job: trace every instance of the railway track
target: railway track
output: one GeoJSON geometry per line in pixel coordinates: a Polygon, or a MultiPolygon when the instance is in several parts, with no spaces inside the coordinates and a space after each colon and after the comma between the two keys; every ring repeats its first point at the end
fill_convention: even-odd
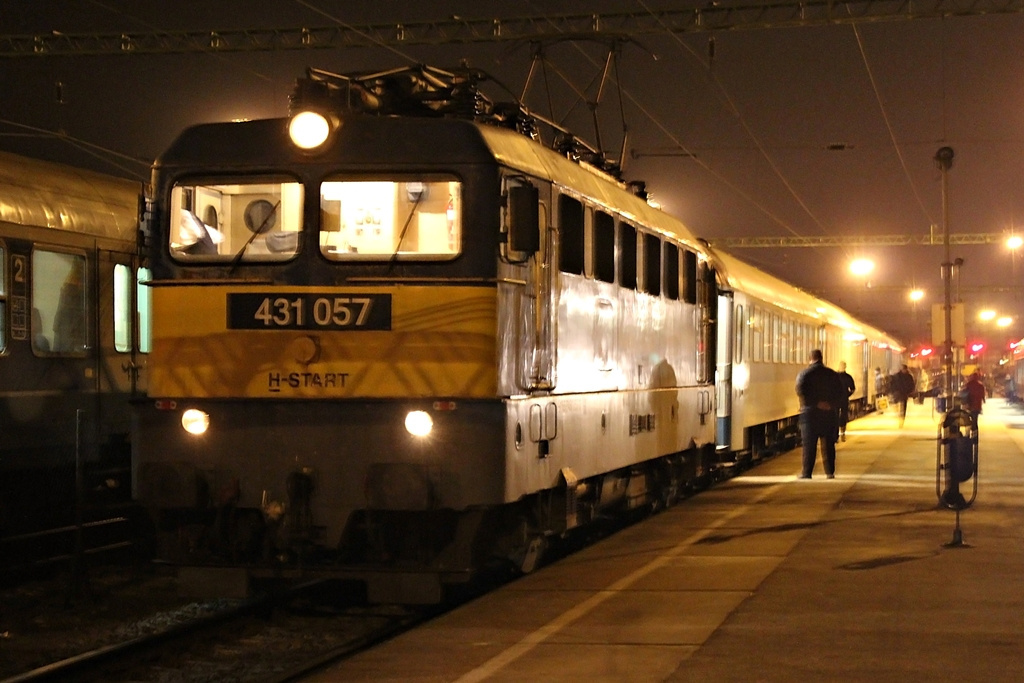
{"type": "MultiPolygon", "coordinates": [[[[118,621],[104,636],[78,648],[64,649],[62,655],[36,658],[46,664],[10,675],[12,670],[0,668],[0,683],[43,681],[172,681],[183,683],[214,681],[291,681],[409,629],[508,580],[511,575],[496,570],[444,605],[423,609],[355,604],[349,586],[337,581],[317,581],[276,592],[267,591],[258,599],[181,604],[170,608],[166,598],[175,592],[173,588],[165,595],[162,609],[154,600],[154,613],[137,612],[118,621]]],[[[647,516],[639,514],[606,519],[551,546],[543,564],[555,561],[647,516]]],[[[93,580],[96,585],[86,593],[94,597],[77,600],[82,613],[79,629],[89,628],[89,602],[106,611],[113,604],[149,601],[152,590],[144,588],[125,599],[105,591],[102,580],[93,580]]],[[[27,611],[46,611],[47,607],[31,605],[27,611]]],[[[137,572],[125,566],[124,576],[137,572]]],[[[167,587],[174,583],[170,575],[165,577],[167,587]]]]}
{"type": "Polygon", "coordinates": [[[6,679],[1,683],[25,683],[43,681],[107,682],[114,681],[173,681],[182,683],[216,681],[290,681],[411,628],[438,612],[438,608],[418,610],[396,607],[366,607],[338,604],[329,584],[317,583],[251,600],[213,603],[183,611],[177,623],[162,618],[163,628],[131,637],[6,679]]]}
{"type": "Polygon", "coordinates": [[[88,521],[18,534],[0,537],[0,583],[7,584],[37,575],[40,571],[70,566],[77,572],[81,571],[86,562],[102,557],[104,561],[125,560],[138,546],[139,540],[133,517],[129,514],[115,514],[88,521]]]}

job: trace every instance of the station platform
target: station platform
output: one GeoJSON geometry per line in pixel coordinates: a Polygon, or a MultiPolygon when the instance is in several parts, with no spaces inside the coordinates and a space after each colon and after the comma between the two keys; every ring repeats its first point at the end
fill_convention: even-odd
{"type": "Polygon", "coordinates": [[[937,506],[936,467],[938,420],[930,402],[910,406],[902,429],[893,409],[853,421],[838,448],[836,479],[825,479],[819,459],[812,480],[799,480],[800,451],[786,453],[575,554],[463,606],[393,640],[348,659],[308,680],[449,682],[494,681],[1021,681],[1024,673],[1024,409],[990,398],[979,421],[979,471],[977,501],[960,515],[961,543],[953,546],[956,512],[937,506]]]}

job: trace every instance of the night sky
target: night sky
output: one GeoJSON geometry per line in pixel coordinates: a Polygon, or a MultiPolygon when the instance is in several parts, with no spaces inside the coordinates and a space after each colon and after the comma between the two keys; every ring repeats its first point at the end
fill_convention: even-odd
{"type": "MultiPolygon", "coordinates": [[[[947,176],[950,233],[1024,233],[1024,16],[1008,15],[644,36],[620,44],[618,66],[628,138],[624,177],[645,180],[656,201],[706,239],[843,235],[926,235],[933,225],[941,240],[943,223],[941,174],[933,157],[941,146],[953,147],[956,157],[947,176]]],[[[0,57],[0,149],[139,179],[148,179],[148,165],[182,128],[198,122],[286,115],[288,93],[308,65],[342,73],[422,62],[446,68],[463,61],[492,73],[518,95],[522,93],[532,56],[531,45],[504,42],[453,46],[152,55],[0,57]]],[[[441,19],[452,16],[500,18],[676,8],[686,3],[620,2],[418,2],[328,0],[257,2],[154,2],[142,0],[1,0],[0,34],[106,33],[375,24],[441,19]]],[[[943,301],[942,246],[917,247],[737,248],[731,251],[780,277],[822,295],[913,345],[925,338],[931,305],[943,301]],[[849,275],[848,261],[862,255],[877,263],[867,281],[849,275]],[[906,296],[913,286],[927,291],[916,311],[906,296]]],[[[1024,336],[1024,249],[1015,258],[1002,243],[952,247],[952,257],[965,260],[952,290],[965,302],[970,338],[985,338],[994,350],[1024,336]],[[985,306],[1016,318],[1012,327],[1000,332],[975,316],[985,306]]],[[[595,99],[607,48],[602,43],[563,43],[546,46],[549,90],[536,78],[524,99],[533,110],[564,122],[593,144],[596,140],[591,115],[574,91],[595,99]]],[[[602,143],[611,157],[619,157],[623,130],[617,81],[607,84],[598,108],[602,143]]]]}

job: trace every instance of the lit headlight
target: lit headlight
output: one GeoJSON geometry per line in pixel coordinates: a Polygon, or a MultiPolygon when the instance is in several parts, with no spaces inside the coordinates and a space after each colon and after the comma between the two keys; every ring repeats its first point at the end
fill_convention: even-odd
{"type": "Polygon", "coordinates": [[[405,419],[405,427],[410,434],[420,437],[424,437],[430,434],[433,424],[432,419],[428,413],[419,410],[409,412],[405,419]]]}
{"type": "Polygon", "coordinates": [[[308,150],[317,148],[325,142],[331,133],[331,124],[325,116],[315,111],[306,110],[298,113],[290,120],[288,129],[290,138],[295,145],[302,149],[308,150]]]}
{"type": "Polygon", "coordinates": [[[181,423],[183,428],[192,435],[201,435],[205,433],[209,426],[209,417],[207,413],[197,409],[188,409],[182,414],[181,423]]]}

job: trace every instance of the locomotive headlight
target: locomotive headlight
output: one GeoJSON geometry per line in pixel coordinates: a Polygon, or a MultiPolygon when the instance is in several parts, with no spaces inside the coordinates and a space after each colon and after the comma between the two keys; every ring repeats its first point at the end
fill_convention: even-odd
{"type": "Polygon", "coordinates": [[[312,150],[323,144],[330,135],[332,127],[327,117],[317,111],[303,110],[294,115],[289,122],[288,129],[291,140],[298,147],[305,150],[312,150]]]}
{"type": "Polygon", "coordinates": [[[428,413],[424,411],[416,410],[408,413],[405,419],[405,426],[408,432],[414,436],[421,437],[425,437],[431,433],[433,425],[432,419],[428,413]]]}
{"type": "Polygon", "coordinates": [[[196,409],[188,409],[182,414],[181,423],[183,428],[192,435],[201,435],[205,433],[209,426],[209,415],[203,411],[196,409]]]}

